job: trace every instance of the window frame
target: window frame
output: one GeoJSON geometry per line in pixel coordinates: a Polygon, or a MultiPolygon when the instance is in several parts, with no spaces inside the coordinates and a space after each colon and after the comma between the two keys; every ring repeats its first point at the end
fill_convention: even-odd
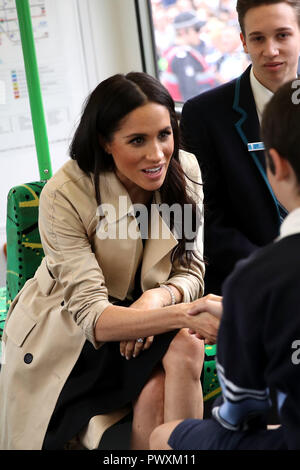
{"type": "MultiPolygon", "coordinates": [[[[135,0],[135,5],[136,15],[140,49],[143,71],[159,79],[159,75],[155,52],[156,48],[152,11],[151,0],[135,0]]],[[[180,118],[183,106],[183,102],[175,101],[175,108],[178,118],[180,118]]]]}

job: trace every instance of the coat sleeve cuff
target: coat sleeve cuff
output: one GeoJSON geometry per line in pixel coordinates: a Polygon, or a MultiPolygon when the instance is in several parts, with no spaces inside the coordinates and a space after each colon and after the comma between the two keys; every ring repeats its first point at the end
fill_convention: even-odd
{"type": "Polygon", "coordinates": [[[183,298],[182,299],[182,303],[186,303],[191,302],[200,298],[203,294],[203,283],[195,281],[189,280],[187,283],[187,278],[184,276],[177,275],[170,278],[163,284],[171,284],[175,286],[182,294],[183,298]]]}
{"type": "Polygon", "coordinates": [[[98,301],[95,305],[95,311],[91,312],[90,310],[82,321],[80,325],[87,339],[91,342],[95,349],[99,349],[105,342],[100,342],[96,340],[95,335],[95,330],[96,324],[98,320],[102,313],[107,307],[112,305],[108,300],[98,301]]]}

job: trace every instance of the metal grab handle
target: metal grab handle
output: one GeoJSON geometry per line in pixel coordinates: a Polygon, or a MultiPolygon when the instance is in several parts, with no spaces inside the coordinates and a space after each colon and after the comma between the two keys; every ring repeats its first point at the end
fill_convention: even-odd
{"type": "Polygon", "coordinates": [[[16,0],[16,5],[19,24],[22,47],[26,74],[27,85],[29,97],[34,135],[38,162],[40,178],[42,180],[48,180],[52,175],[51,162],[50,157],[47,131],[44,113],[43,105],[35,47],[31,17],[30,11],[29,0],[16,0]]]}

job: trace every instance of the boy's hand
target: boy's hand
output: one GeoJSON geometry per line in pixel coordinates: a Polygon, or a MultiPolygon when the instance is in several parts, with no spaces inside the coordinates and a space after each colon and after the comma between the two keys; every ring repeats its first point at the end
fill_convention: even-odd
{"type": "Polygon", "coordinates": [[[199,315],[201,322],[200,328],[193,329],[189,329],[189,333],[194,335],[198,338],[204,340],[205,344],[216,344],[218,330],[223,311],[222,304],[222,297],[212,294],[208,294],[208,295],[191,303],[191,307],[188,312],[188,315],[199,315]]]}

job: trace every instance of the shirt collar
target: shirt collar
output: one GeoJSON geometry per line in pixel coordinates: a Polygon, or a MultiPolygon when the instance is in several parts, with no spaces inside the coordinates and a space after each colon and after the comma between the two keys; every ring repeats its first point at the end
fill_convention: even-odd
{"type": "Polygon", "coordinates": [[[299,233],[300,233],[300,207],[299,207],[290,212],[284,220],[280,228],[280,234],[278,238],[277,237],[277,241],[285,237],[299,233]]]}
{"type": "Polygon", "coordinates": [[[259,120],[261,122],[263,112],[266,105],[272,97],[273,96],[273,92],[268,89],[259,82],[255,76],[253,71],[253,67],[251,68],[250,77],[250,81],[253,94],[255,102],[259,120]]]}

